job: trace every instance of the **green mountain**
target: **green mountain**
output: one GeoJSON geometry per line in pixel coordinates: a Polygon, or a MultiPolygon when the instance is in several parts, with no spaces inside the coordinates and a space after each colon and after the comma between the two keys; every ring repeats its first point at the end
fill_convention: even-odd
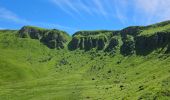
{"type": "Polygon", "coordinates": [[[170,21],[163,22],[147,26],[131,26],[121,30],[107,30],[85,31],[80,31],[70,36],[64,31],[53,29],[47,29],[31,26],[25,26],[18,30],[0,30],[0,100],[169,100],[170,98],[170,25],[170,21]]]}

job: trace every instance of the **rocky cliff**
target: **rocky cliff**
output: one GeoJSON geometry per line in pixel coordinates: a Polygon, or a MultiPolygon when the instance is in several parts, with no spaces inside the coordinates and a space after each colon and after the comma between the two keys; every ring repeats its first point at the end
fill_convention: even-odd
{"type": "Polygon", "coordinates": [[[19,32],[19,36],[22,38],[27,38],[36,39],[40,40],[43,44],[47,45],[49,48],[54,49],[54,48],[61,49],[68,47],[69,50],[78,50],[76,49],[87,51],[94,49],[92,50],[98,50],[106,52],[112,52],[117,53],[115,52],[121,53],[121,54],[126,56],[134,54],[142,55],[146,55],[150,53],[155,50],[161,50],[165,52],[163,53],[168,53],[170,50],[170,21],[167,21],[163,22],[147,26],[134,26],[128,27],[124,29],[116,31],[101,30],[95,31],[79,31],[74,34],[73,35],[71,41],[69,41],[69,36],[66,32],[54,29],[52,30],[35,27],[27,26],[23,27],[19,32]],[[67,44],[68,41],[68,46],[67,44]]]}
{"type": "Polygon", "coordinates": [[[37,27],[28,26],[24,26],[23,29],[22,27],[20,31],[19,29],[19,36],[22,38],[27,38],[36,39],[40,40],[43,44],[47,45],[48,47],[52,49],[56,48],[58,49],[62,49],[66,46],[66,42],[67,43],[69,39],[69,35],[66,32],[54,29],[50,30],[49,29],[45,29],[37,27]]]}

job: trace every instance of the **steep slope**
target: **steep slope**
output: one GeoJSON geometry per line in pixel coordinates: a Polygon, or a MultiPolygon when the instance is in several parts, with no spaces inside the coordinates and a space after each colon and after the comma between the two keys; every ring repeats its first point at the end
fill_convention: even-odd
{"type": "Polygon", "coordinates": [[[54,29],[53,30],[45,29],[37,27],[29,26],[24,26],[23,29],[22,27],[20,31],[19,29],[19,36],[22,38],[26,38],[37,39],[39,40],[50,48],[54,49],[55,48],[59,49],[63,49],[66,45],[69,39],[69,35],[66,32],[54,29]]]}
{"type": "Polygon", "coordinates": [[[165,51],[163,52],[169,52],[170,45],[169,47],[170,39],[169,41],[170,35],[170,21],[166,21],[164,22],[152,25],[146,26],[134,26],[128,27],[119,31],[80,31],[74,34],[72,39],[69,44],[69,49],[72,50],[78,49],[87,51],[93,49],[107,51],[111,52],[111,51],[115,52],[117,47],[119,48],[119,53],[126,56],[129,55],[136,53],[138,55],[146,55],[157,49],[161,49],[165,51]]]}
{"type": "Polygon", "coordinates": [[[67,34],[57,33],[59,31],[27,26],[25,30],[24,26],[20,31],[3,30],[0,32],[0,100],[73,100],[170,100],[170,63],[169,46],[170,42],[169,31],[170,21],[164,22],[148,26],[137,26],[129,27],[119,31],[80,31],[74,34],[71,40],[67,34]],[[54,48],[49,47],[46,43],[51,44],[51,42],[43,41],[47,37],[55,41],[57,46],[54,48]],[[62,38],[66,39],[68,42],[63,42],[59,35],[47,35],[49,34],[61,34],[62,38]],[[64,48],[59,45],[61,42],[64,48]],[[60,40],[60,43],[56,42],[60,40]]]}
{"type": "Polygon", "coordinates": [[[78,49],[88,51],[94,49],[96,50],[111,51],[114,49],[115,52],[116,47],[120,45],[119,42],[120,40],[121,42],[121,38],[119,32],[120,31],[110,31],[104,30],[106,31],[82,31],[76,32],[73,36],[73,37],[68,46],[69,48],[69,50],[74,50],[78,49]]]}
{"type": "Polygon", "coordinates": [[[1,64],[0,73],[1,78],[0,79],[0,84],[1,82],[10,81],[19,81],[37,78],[45,75],[49,72],[47,72],[48,67],[45,66],[45,61],[51,58],[51,56],[48,48],[39,42],[40,41],[27,39],[18,38],[18,31],[12,31],[7,30],[3,31],[0,31],[0,66],[1,64]],[[44,60],[44,64],[38,63],[36,62],[43,62],[44,60]]]}
{"type": "Polygon", "coordinates": [[[157,24],[146,26],[138,27],[140,26],[133,27],[129,27],[122,30],[121,32],[123,35],[125,37],[129,35],[134,37],[135,49],[136,53],[140,55],[146,55],[157,49],[161,49],[163,53],[164,52],[169,52],[169,46],[170,40],[169,42],[170,34],[170,21],[164,21],[166,22],[162,22],[157,24]]]}

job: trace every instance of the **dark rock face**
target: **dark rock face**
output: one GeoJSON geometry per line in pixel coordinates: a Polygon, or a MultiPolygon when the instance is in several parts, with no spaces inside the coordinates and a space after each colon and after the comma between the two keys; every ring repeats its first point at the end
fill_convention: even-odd
{"type": "Polygon", "coordinates": [[[104,37],[86,37],[82,36],[84,37],[72,37],[74,38],[70,41],[69,45],[69,49],[72,50],[78,49],[87,51],[92,49],[95,48],[98,50],[100,50],[104,49],[105,45],[105,44],[107,41],[108,40],[104,37]]]}
{"type": "Polygon", "coordinates": [[[59,49],[63,49],[65,44],[66,43],[69,36],[68,36],[66,32],[60,31],[55,29],[53,30],[49,30],[36,27],[35,27],[26,26],[22,28],[19,32],[19,36],[22,38],[27,38],[36,39],[40,40],[43,44],[47,45],[48,47],[52,49],[56,48],[59,49]]]}
{"type": "Polygon", "coordinates": [[[129,27],[122,30],[121,30],[120,34],[121,32],[122,42],[123,40],[123,45],[122,45],[120,50],[123,55],[128,55],[132,54],[136,52],[137,55],[147,55],[153,51],[159,48],[167,48],[166,53],[170,52],[170,33],[167,29],[167,31],[155,32],[154,34],[150,35],[140,35],[141,30],[144,29],[149,29],[151,27],[157,28],[157,26],[163,26],[164,24],[166,25],[170,22],[166,23],[155,25],[157,24],[144,27],[134,26],[136,27],[129,27]],[[127,39],[128,36],[130,36],[134,39],[127,39]]]}
{"type": "Polygon", "coordinates": [[[163,23],[155,24],[148,26],[131,26],[119,31],[109,31],[105,30],[95,31],[81,31],[77,32],[73,35],[71,40],[68,45],[67,44],[69,37],[67,33],[63,31],[55,30],[51,30],[34,27],[28,26],[23,27],[19,32],[19,36],[22,38],[28,38],[41,40],[40,41],[47,46],[52,49],[56,48],[58,49],[62,49],[67,45],[68,48],[70,50],[75,50],[77,49],[86,51],[93,50],[103,50],[104,52],[108,52],[114,54],[115,52],[119,52],[121,54],[125,56],[131,55],[135,53],[138,55],[147,55],[153,51],[159,49],[160,52],[161,48],[165,53],[169,53],[170,51],[170,33],[169,29],[167,29],[163,31],[155,31],[154,28],[163,27],[170,24],[170,21],[168,21],[163,23]],[[155,33],[148,34],[150,33],[146,34],[144,33],[146,32],[150,32],[150,31],[145,31],[146,30],[151,30],[151,32],[155,33]],[[143,32],[143,30],[144,34],[140,34],[143,32]]]}
{"type": "MultiPolygon", "coordinates": [[[[155,34],[150,36],[140,36],[136,37],[136,44],[135,42],[136,50],[137,54],[141,54],[146,55],[153,51],[154,50],[158,48],[165,48],[167,45],[169,48],[170,38],[170,33],[168,32],[159,32],[155,34]]],[[[168,48],[167,51],[168,52],[169,52],[168,48]]]]}
{"type": "Polygon", "coordinates": [[[109,52],[113,50],[114,51],[115,51],[117,46],[119,45],[119,41],[118,38],[114,37],[112,37],[109,43],[109,44],[105,50],[105,51],[109,52]]]}
{"type": "Polygon", "coordinates": [[[78,38],[74,37],[73,37],[71,41],[68,45],[68,47],[70,50],[74,50],[78,48],[79,48],[79,44],[80,40],[78,38]]]}
{"type": "Polygon", "coordinates": [[[139,34],[141,29],[143,29],[143,27],[137,26],[130,26],[132,27],[128,27],[120,31],[122,32],[120,32],[122,36],[123,37],[127,35],[137,36],[139,34]]]}
{"type": "Polygon", "coordinates": [[[67,39],[62,35],[63,34],[56,30],[52,30],[48,32],[42,37],[41,41],[45,44],[50,48],[55,49],[53,48],[61,49],[59,48],[63,49],[64,47],[64,45],[67,41],[67,39]]]}
{"type": "Polygon", "coordinates": [[[75,33],[73,36],[72,40],[70,42],[68,48],[69,46],[69,50],[73,50],[78,49],[88,51],[94,48],[97,50],[101,50],[105,49],[106,44],[108,41],[108,37],[106,36],[109,36],[113,34],[113,32],[109,31],[83,31],[81,32],[82,31],[75,33]]]}
{"type": "Polygon", "coordinates": [[[97,46],[98,44],[97,49],[99,50],[103,50],[105,46],[105,42],[107,42],[107,39],[103,37],[104,38],[99,38],[97,41],[97,46]]]}
{"type": "Polygon", "coordinates": [[[128,36],[124,38],[122,38],[123,44],[120,49],[121,54],[126,55],[124,56],[130,55],[135,53],[135,42],[133,36],[128,36]]]}
{"type": "Polygon", "coordinates": [[[20,30],[19,31],[19,36],[22,38],[29,38],[29,37],[33,39],[41,39],[43,34],[43,32],[44,31],[33,28],[25,26],[20,30]]]}

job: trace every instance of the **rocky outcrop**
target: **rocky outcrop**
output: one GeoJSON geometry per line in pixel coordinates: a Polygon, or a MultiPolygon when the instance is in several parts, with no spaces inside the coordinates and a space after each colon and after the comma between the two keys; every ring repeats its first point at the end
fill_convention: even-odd
{"type": "Polygon", "coordinates": [[[26,38],[37,39],[41,41],[44,44],[53,49],[55,48],[59,49],[63,49],[67,45],[69,50],[78,50],[76,49],[87,51],[94,49],[95,50],[101,50],[105,52],[109,52],[113,53],[118,52],[123,55],[126,56],[131,55],[136,53],[138,55],[146,55],[150,53],[155,50],[160,49],[164,50],[165,54],[170,52],[170,21],[165,21],[167,22],[164,22],[147,26],[131,26],[121,30],[115,31],[100,30],[98,31],[79,31],[74,34],[73,35],[71,41],[68,41],[69,37],[67,33],[63,31],[57,30],[50,30],[36,27],[28,26],[23,27],[19,32],[19,36],[22,38],[26,38]],[[155,29],[158,28],[162,30],[155,29]]]}
{"type": "Polygon", "coordinates": [[[20,30],[19,31],[19,36],[22,38],[27,38],[36,39],[40,40],[43,44],[47,45],[48,47],[52,49],[56,48],[59,49],[63,49],[65,46],[68,40],[69,36],[66,32],[54,29],[52,30],[35,27],[29,26],[25,26],[20,30]]]}
{"type": "Polygon", "coordinates": [[[93,49],[100,50],[104,50],[106,46],[106,45],[108,42],[109,37],[112,35],[113,35],[113,31],[81,31],[79,32],[78,32],[74,34],[72,39],[69,44],[69,49],[72,50],[78,49],[87,51],[93,49]]]}
{"type": "Polygon", "coordinates": [[[135,37],[136,36],[140,34],[140,31],[145,27],[139,26],[131,26],[129,27],[128,27],[120,31],[120,33],[122,36],[123,37],[128,36],[126,35],[131,35],[135,37]]]}
{"type": "Polygon", "coordinates": [[[134,37],[129,35],[127,35],[127,36],[122,38],[123,44],[120,49],[120,53],[126,56],[129,55],[136,53],[135,52],[135,44],[134,37]]]}
{"type": "MultiPolygon", "coordinates": [[[[163,48],[169,47],[170,39],[170,32],[166,31],[161,31],[163,32],[158,32],[154,34],[149,36],[145,35],[140,36],[136,37],[136,44],[135,42],[136,52],[137,54],[141,54],[146,55],[150,53],[154,50],[160,48],[164,49],[163,48]]],[[[166,52],[169,52],[169,49],[167,49],[166,52]]]]}
{"type": "Polygon", "coordinates": [[[113,52],[115,52],[118,45],[119,47],[119,40],[117,36],[115,37],[113,37],[111,38],[109,43],[106,49],[104,50],[107,52],[115,51],[113,52]]]}
{"type": "Polygon", "coordinates": [[[67,41],[66,35],[65,37],[64,34],[67,34],[60,31],[53,29],[55,30],[51,30],[47,32],[46,31],[46,35],[45,33],[41,40],[41,42],[42,42],[50,48],[55,49],[53,48],[61,49],[59,48],[63,49],[65,46],[65,44],[67,41]]]}
{"type": "Polygon", "coordinates": [[[120,50],[123,55],[127,55],[134,54],[136,52],[137,55],[147,55],[153,51],[159,49],[164,49],[166,53],[170,51],[170,36],[170,32],[168,28],[166,30],[160,31],[159,30],[154,32],[155,33],[140,34],[145,30],[154,30],[154,29],[159,27],[163,27],[170,24],[170,21],[166,21],[166,22],[155,24],[147,26],[135,26],[126,28],[120,31],[123,43],[120,50]]]}
{"type": "Polygon", "coordinates": [[[47,30],[42,29],[37,27],[27,26],[22,27],[19,31],[19,35],[21,38],[25,38],[38,39],[40,40],[43,36],[44,34],[47,30]]]}
{"type": "Polygon", "coordinates": [[[69,49],[72,50],[79,49],[87,51],[92,49],[95,48],[98,50],[100,50],[104,49],[107,41],[107,38],[104,36],[93,36],[95,37],[87,36],[77,36],[73,37],[69,44],[69,49]]]}
{"type": "Polygon", "coordinates": [[[108,36],[110,36],[117,33],[117,31],[101,30],[98,30],[94,31],[79,31],[72,35],[74,36],[72,37],[80,35],[83,36],[95,36],[101,34],[108,36]]]}

